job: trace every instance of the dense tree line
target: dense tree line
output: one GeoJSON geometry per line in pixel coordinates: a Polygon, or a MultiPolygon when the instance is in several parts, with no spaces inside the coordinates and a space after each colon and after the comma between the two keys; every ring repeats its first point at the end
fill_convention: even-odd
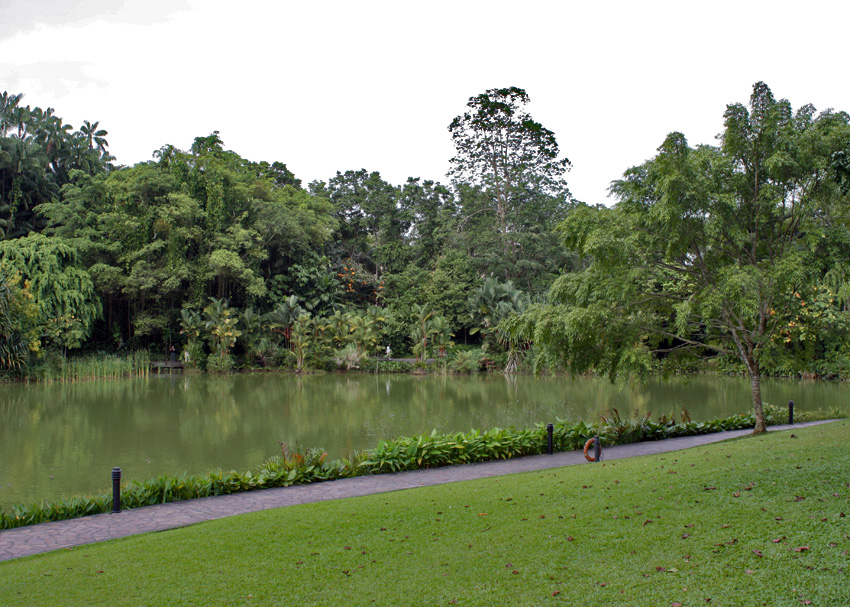
{"type": "MultiPolygon", "coordinates": [[[[499,89],[475,98],[478,111],[490,122],[490,136],[505,138],[528,136],[524,148],[536,147],[547,158],[511,157],[511,142],[500,151],[464,152],[461,144],[451,185],[413,177],[399,185],[388,183],[377,171],[349,170],[306,187],[280,162],[253,162],[227,149],[218,132],[196,138],[187,151],[168,144],[155,152],[152,161],[117,168],[108,152],[107,132],[89,121],[76,131],[48,111],[21,106],[21,95],[4,94],[0,126],[0,192],[3,239],[0,250],[6,282],[27,296],[38,289],[38,313],[27,331],[34,356],[46,350],[146,348],[158,351],[187,345],[186,313],[204,319],[204,329],[212,332],[214,309],[230,310],[239,339],[226,349],[211,338],[192,353],[256,354],[248,339],[251,314],[261,319],[258,332],[283,338],[264,348],[293,350],[291,338],[300,316],[310,316],[314,335],[321,330],[315,322],[344,314],[364,315],[376,306],[383,310],[377,339],[399,354],[428,355],[428,340],[447,342],[456,335],[477,343],[474,295],[492,275],[514,290],[543,294],[569,258],[557,241],[554,229],[573,203],[562,177],[567,161],[556,161],[558,149],[553,136],[520,110],[529,99],[521,89],[499,89]],[[480,167],[468,180],[461,175],[489,152],[501,167],[494,180],[480,167]],[[289,321],[280,320],[281,306],[291,308],[289,321]],[[49,339],[48,327],[62,327],[49,339]],[[418,316],[428,316],[429,329],[418,316]]],[[[481,135],[486,125],[479,124],[466,134],[455,123],[450,128],[457,141],[481,135]]]]}
{"type": "Polygon", "coordinates": [[[758,82],[748,104],[729,104],[718,145],[690,146],[682,133],[668,134],[655,157],[629,170],[611,186],[618,203],[611,208],[574,202],[565,181],[570,162],[562,157],[554,135],[527,114],[528,95],[519,88],[492,89],[469,99],[466,110],[447,126],[456,150],[446,184],[412,177],[402,184],[388,183],[377,171],[349,170],[305,186],[282,162],[252,162],[227,149],[218,132],[196,138],[187,151],[165,144],[149,162],[117,168],[108,152],[107,133],[95,121],[74,129],[48,110],[22,106],[22,95],[4,93],[0,101],[0,365],[12,369],[67,350],[145,348],[162,352],[173,344],[193,362],[208,358],[210,368],[230,368],[234,355],[253,364],[349,366],[389,345],[393,352],[423,358],[447,352],[455,342],[479,345],[498,367],[513,371],[526,360],[537,366],[610,374],[694,368],[695,361],[750,374],[757,415],[760,407],[758,379],[763,372],[846,376],[850,372],[847,203],[850,190],[850,120],[846,113],[793,107],[758,82]]]}

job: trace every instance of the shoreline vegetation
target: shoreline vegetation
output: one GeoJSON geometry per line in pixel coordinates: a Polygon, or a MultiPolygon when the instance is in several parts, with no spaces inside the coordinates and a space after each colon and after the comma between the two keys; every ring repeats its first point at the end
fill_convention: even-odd
{"type": "MultiPolygon", "coordinates": [[[[206,474],[163,476],[143,481],[132,481],[121,490],[121,508],[126,509],[197,498],[332,480],[356,476],[389,473],[542,454],[547,452],[547,428],[539,423],[534,428],[516,429],[512,427],[443,434],[431,433],[380,441],[374,449],[355,452],[344,458],[329,461],[323,449],[292,450],[286,443],[281,443],[281,454],[270,457],[253,471],[240,472],[217,469],[206,474]]],[[[648,415],[634,419],[623,419],[615,408],[597,423],[569,422],[559,419],[553,425],[553,448],[555,452],[581,449],[590,438],[599,436],[602,447],[749,428],[756,426],[754,413],[696,422],[683,410],[679,421],[663,416],[654,422],[648,415]]],[[[112,493],[88,497],[78,497],[14,506],[8,512],[0,508],[0,530],[109,512],[112,506],[112,493]]],[[[764,413],[769,424],[788,423],[788,411],[766,404],[764,413]]],[[[839,417],[836,412],[817,411],[796,414],[797,422],[839,417]]]]}
{"type": "MultiPolygon", "coordinates": [[[[525,364],[518,364],[508,373],[504,368],[506,356],[489,355],[481,348],[468,347],[450,352],[439,358],[419,361],[411,357],[388,358],[384,357],[358,358],[355,364],[332,357],[316,357],[298,371],[293,364],[265,365],[243,359],[233,359],[226,370],[214,366],[205,368],[202,362],[178,360],[180,373],[230,374],[275,372],[296,374],[349,373],[371,374],[376,373],[448,375],[467,375],[479,373],[534,375],[536,370],[525,364]]],[[[75,356],[51,356],[26,374],[2,375],[0,381],[7,383],[51,383],[55,382],[123,379],[146,377],[158,372],[157,363],[169,362],[168,356],[153,354],[146,350],[138,350],[126,354],[100,353],[75,356]]],[[[646,374],[696,375],[710,373],[732,376],[746,376],[745,371],[733,367],[705,363],[667,372],[659,367],[646,374]]],[[[765,377],[802,380],[847,381],[845,377],[838,375],[822,376],[815,371],[790,373],[763,373],[765,377]]],[[[549,370],[545,373],[557,376],[569,374],[567,370],[549,370]]],[[[592,371],[581,375],[596,375],[592,371]]],[[[168,368],[167,373],[176,371],[168,368]]]]}
{"type": "Polygon", "coordinates": [[[301,606],[436,605],[630,605],[635,607],[729,605],[748,606],[848,605],[847,473],[850,469],[850,425],[846,421],[722,442],[677,452],[466,481],[353,498],[315,502],[220,519],[158,533],[146,533],[0,563],[5,598],[10,605],[297,605],[301,606]]]}
{"type": "Polygon", "coordinates": [[[211,373],[231,373],[237,366],[307,370],[367,369],[377,355],[412,356],[414,372],[427,372],[423,362],[433,357],[435,370],[447,374],[486,371],[591,374],[614,378],[709,369],[749,375],[757,432],[765,430],[759,378],[767,375],[850,379],[850,226],[845,220],[850,191],[850,114],[777,99],[765,82],[756,82],[747,101],[726,104],[717,145],[690,146],[683,132],[667,133],[655,155],[612,181],[613,206],[575,199],[566,182],[570,166],[553,133],[531,117],[529,93],[519,87],[491,88],[470,97],[447,128],[454,148],[445,185],[413,175],[400,185],[387,182],[378,171],[348,170],[305,185],[280,161],[252,161],[227,148],[218,131],[194,138],[187,150],[163,144],[147,162],[122,167],[109,152],[108,132],[95,121],[73,128],[51,109],[27,105],[21,93],[0,93],[0,376],[44,380],[124,375],[119,359],[131,351],[165,352],[165,359],[211,373]],[[92,370],[113,353],[122,353],[108,368],[92,370]],[[94,354],[95,360],[70,360],[74,353],[94,354]]]}

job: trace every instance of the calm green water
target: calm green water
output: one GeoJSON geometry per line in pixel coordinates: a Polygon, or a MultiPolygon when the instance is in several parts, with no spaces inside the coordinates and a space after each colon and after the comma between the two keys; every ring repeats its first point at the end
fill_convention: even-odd
{"type": "MultiPolygon", "coordinates": [[[[617,408],[622,416],[650,411],[653,417],[679,413],[685,406],[696,421],[750,410],[749,383],[744,379],[705,375],[689,378],[655,379],[645,386],[619,388],[602,379],[583,379],[488,376],[450,377],[367,375],[326,375],[301,377],[265,374],[225,377],[173,375],[134,380],[27,386],[0,385],[0,506],[111,491],[111,467],[120,465],[125,479],[144,479],[161,474],[200,473],[217,468],[251,470],[279,450],[279,440],[304,447],[324,447],[334,457],[374,446],[382,438],[428,432],[464,431],[511,425],[521,427],[564,419],[595,421],[610,408],[617,408]]],[[[838,383],[767,380],[762,384],[764,401],[785,406],[789,399],[795,400],[798,410],[836,407],[848,412],[849,384],[838,383]]]]}

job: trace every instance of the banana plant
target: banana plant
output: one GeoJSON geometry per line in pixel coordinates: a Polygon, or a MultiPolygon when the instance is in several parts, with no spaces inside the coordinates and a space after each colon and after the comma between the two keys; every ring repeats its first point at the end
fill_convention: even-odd
{"type": "Polygon", "coordinates": [[[209,333],[210,344],[213,354],[222,357],[228,356],[230,350],[235,344],[237,339],[242,333],[237,327],[239,320],[234,316],[234,312],[224,300],[211,298],[211,304],[203,309],[206,317],[205,327],[209,333]]]}
{"type": "Polygon", "coordinates": [[[251,363],[254,357],[260,352],[260,346],[263,336],[262,330],[263,328],[262,316],[255,311],[252,306],[242,311],[238,319],[238,325],[241,331],[247,356],[251,363]]]}
{"type": "Polygon", "coordinates": [[[296,356],[296,371],[300,373],[303,369],[304,361],[309,351],[313,338],[313,320],[308,312],[303,312],[292,325],[291,340],[290,339],[291,347],[296,356]]]}
{"type": "Polygon", "coordinates": [[[202,332],[205,327],[205,322],[201,317],[200,313],[195,310],[189,309],[181,309],[180,334],[186,336],[187,342],[184,348],[183,355],[184,362],[188,363],[197,360],[202,351],[202,347],[200,337],[202,332]]]}
{"type": "Polygon", "coordinates": [[[432,334],[432,330],[429,325],[429,321],[435,312],[420,304],[414,304],[412,312],[412,327],[410,336],[414,343],[413,351],[417,361],[423,361],[427,359],[427,347],[429,338],[432,334]]]}
{"type": "Polygon", "coordinates": [[[436,351],[439,358],[444,359],[447,355],[447,350],[455,344],[451,339],[454,335],[450,330],[450,325],[446,318],[439,315],[435,315],[429,320],[428,327],[432,337],[432,344],[436,351]]]}
{"type": "Polygon", "coordinates": [[[262,322],[266,325],[268,329],[283,336],[285,344],[288,347],[291,336],[292,325],[302,312],[302,309],[298,302],[298,298],[294,295],[291,295],[277,304],[273,310],[263,315],[262,322]]]}

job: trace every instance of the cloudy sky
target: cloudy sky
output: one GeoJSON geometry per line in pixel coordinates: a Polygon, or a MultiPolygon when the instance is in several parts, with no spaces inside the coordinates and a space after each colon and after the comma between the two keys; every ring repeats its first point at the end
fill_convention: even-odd
{"type": "Polygon", "coordinates": [[[606,188],[628,168],[649,159],[669,131],[683,131],[691,143],[714,143],[727,102],[746,102],[756,80],[766,81],[777,97],[787,97],[795,108],[806,103],[850,111],[850,80],[846,78],[848,2],[812,0],[806,2],[719,0],[708,3],[648,0],[642,2],[498,0],[367,1],[67,0],[0,0],[0,91],[23,93],[26,105],[49,107],[77,128],[83,120],[99,121],[120,164],[150,160],[152,152],[169,143],[186,150],[194,138],[219,130],[226,147],[251,160],[282,161],[303,181],[326,180],[338,171],[366,168],[399,185],[411,175],[443,182],[453,150],[447,127],[469,98],[490,88],[518,86],[529,92],[531,116],[555,133],[562,151],[574,166],[567,179],[575,197],[588,203],[610,203],[606,188]]]}

